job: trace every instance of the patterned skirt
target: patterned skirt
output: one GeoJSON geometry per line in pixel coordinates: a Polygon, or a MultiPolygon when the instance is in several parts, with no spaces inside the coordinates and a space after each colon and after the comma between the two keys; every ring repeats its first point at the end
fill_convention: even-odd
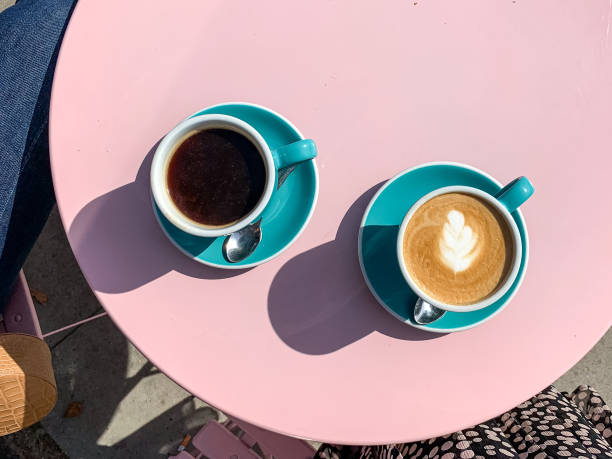
{"type": "Polygon", "coordinates": [[[324,444],[317,451],[316,459],[377,459],[406,458],[454,459],[475,458],[479,459],[496,458],[532,458],[536,459],[555,458],[570,458],[587,459],[612,458],[612,412],[595,390],[588,386],[580,386],[572,394],[562,393],[552,386],[514,409],[488,422],[442,437],[411,443],[377,446],[340,446],[324,444]]]}

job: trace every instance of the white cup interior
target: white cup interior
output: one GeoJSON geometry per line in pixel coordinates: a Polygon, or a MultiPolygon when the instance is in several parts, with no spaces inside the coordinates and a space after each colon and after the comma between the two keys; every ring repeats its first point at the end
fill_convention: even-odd
{"type": "Polygon", "coordinates": [[[479,189],[465,186],[449,186],[432,191],[417,201],[410,209],[404,218],[400,227],[397,242],[397,258],[402,274],[412,290],[421,298],[433,306],[449,311],[460,312],[468,312],[484,308],[498,301],[511,287],[518,274],[522,257],[522,243],[520,233],[516,224],[510,213],[503,204],[491,195],[479,189]],[[419,288],[411,277],[405,264],[403,254],[403,241],[406,228],[411,218],[422,205],[437,196],[449,193],[461,193],[473,195],[486,202],[495,208],[506,223],[511,234],[513,245],[513,258],[511,268],[501,286],[492,294],[482,301],[466,305],[455,305],[442,302],[429,296],[419,288]]]}
{"type": "Polygon", "coordinates": [[[225,115],[210,114],[197,116],[184,120],[168,133],[160,143],[154,155],[151,168],[151,189],[154,201],[164,216],[174,225],[187,233],[202,237],[219,237],[238,231],[254,221],[261,213],[267,204],[273,192],[276,172],[272,155],[263,137],[249,124],[237,118],[225,115]],[[226,226],[210,226],[199,223],[190,219],[179,210],[171,199],[167,183],[167,172],[169,163],[178,146],[192,133],[215,128],[233,130],[248,138],[257,148],[262,157],[266,172],[266,181],[262,195],[256,205],[251,211],[238,221],[226,226]]]}

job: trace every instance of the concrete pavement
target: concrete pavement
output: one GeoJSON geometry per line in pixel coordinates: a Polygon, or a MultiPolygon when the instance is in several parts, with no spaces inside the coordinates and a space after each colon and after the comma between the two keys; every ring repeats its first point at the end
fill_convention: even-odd
{"type": "MultiPolygon", "coordinates": [[[[53,362],[59,395],[55,409],[41,424],[71,458],[151,458],[174,450],[187,431],[193,433],[208,420],[222,418],[221,414],[182,389],[161,373],[130,344],[107,316],[46,339],[52,348],[53,362]],[[82,416],[73,418],[63,418],[64,411],[71,401],[83,402],[82,416]]],[[[70,249],[56,210],[55,209],[24,267],[30,287],[46,293],[49,301],[37,307],[43,333],[50,331],[100,312],[101,308],[82,275],[70,249]]]]}

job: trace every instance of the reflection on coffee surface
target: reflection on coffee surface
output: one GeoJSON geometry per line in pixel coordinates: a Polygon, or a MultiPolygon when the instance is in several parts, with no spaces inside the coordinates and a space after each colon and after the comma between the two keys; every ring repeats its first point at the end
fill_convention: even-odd
{"type": "Polygon", "coordinates": [[[496,291],[504,283],[512,264],[513,245],[511,233],[505,221],[491,205],[471,195],[460,193],[449,193],[434,197],[419,208],[408,222],[403,240],[403,259],[410,276],[420,289],[432,298],[444,303],[454,305],[468,305],[484,300],[496,291]]]}
{"type": "Polygon", "coordinates": [[[170,160],[167,172],[167,181],[168,191],[173,202],[180,212],[193,221],[211,227],[220,227],[229,226],[238,221],[255,208],[263,193],[266,181],[266,169],[259,150],[251,141],[241,134],[227,129],[209,129],[193,133],[179,144],[170,160]]]}

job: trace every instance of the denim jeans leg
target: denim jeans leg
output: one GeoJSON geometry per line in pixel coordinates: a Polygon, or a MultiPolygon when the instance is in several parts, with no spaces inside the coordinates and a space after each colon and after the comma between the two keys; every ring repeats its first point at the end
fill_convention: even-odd
{"type": "Polygon", "coordinates": [[[0,13],[0,308],[4,305],[15,279],[44,224],[54,201],[49,165],[48,144],[48,120],[51,85],[60,43],[75,2],[74,0],[20,0],[17,4],[0,13]]]}

